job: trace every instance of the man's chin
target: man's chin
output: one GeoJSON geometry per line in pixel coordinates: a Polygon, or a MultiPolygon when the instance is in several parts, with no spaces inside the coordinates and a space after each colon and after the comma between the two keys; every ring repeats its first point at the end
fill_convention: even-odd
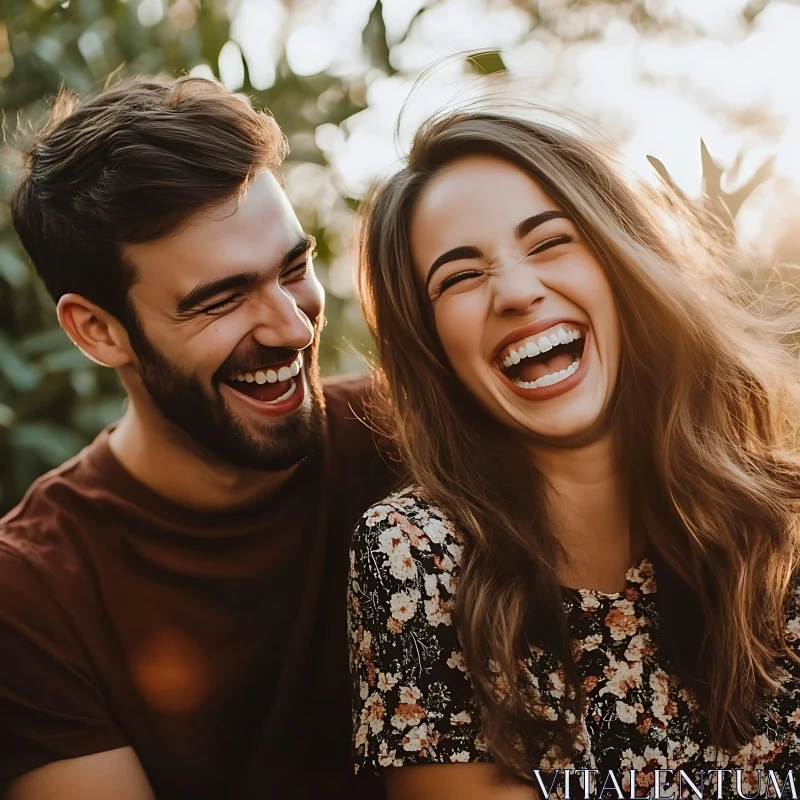
{"type": "Polygon", "coordinates": [[[230,438],[229,444],[222,446],[223,453],[217,447],[217,453],[230,463],[243,468],[272,471],[282,471],[295,466],[321,447],[323,435],[322,415],[310,402],[307,407],[302,408],[289,417],[256,426],[245,424],[243,420],[238,421],[239,435],[230,438]]]}

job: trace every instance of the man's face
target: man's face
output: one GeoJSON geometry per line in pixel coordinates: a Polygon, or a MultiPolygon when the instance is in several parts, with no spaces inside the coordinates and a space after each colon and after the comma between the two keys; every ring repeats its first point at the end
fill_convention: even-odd
{"type": "Polygon", "coordinates": [[[325,296],[311,264],[313,242],[303,231],[287,199],[271,172],[265,170],[252,180],[245,196],[200,214],[177,234],[149,243],[125,245],[125,254],[137,273],[129,297],[139,323],[130,329],[142,389],[161,415],[210,455],[241,467],[281,471],[300,461],[320,442],[322,414],[322,397],[317,368],[318,341],[325,296]]]}

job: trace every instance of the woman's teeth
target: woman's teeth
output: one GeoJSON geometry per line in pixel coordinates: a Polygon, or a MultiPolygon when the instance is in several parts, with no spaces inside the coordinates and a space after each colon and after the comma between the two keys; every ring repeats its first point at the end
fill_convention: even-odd
{"type": "Polygon", "coordinates": [[[576,329],[565,329],[562,325],[537,337],[533,337],[522,344],[508,351],[502,362],[503,366],[508,368],[519,363],[526,358],[538,356],[542,353],[547,352],[561,345],[566,344],[582,337],[580,330],[576,329]]]}
{"type": "Polygon", "coordinates": [[[262,370],[251,372],[239,373],[234,379],[241,382],[256,383],[260,385],[285,381],[298,375],[302,365],[302,355],[298,354],[297,358],[289,365],[280,367],[277,371],[272,369],[262,370]]]}
{"type": "Polygon", "coordinates": [[[573,374],[577,369],[580,363],[580,358],[577,358],[570,366],[565,369],[558,372],[546,374],[538,378],[534,381],[530,382],[517,379],[513,381],[514,384],[525,389],[539,388],[556,384],[562,381],[573,374]]]}

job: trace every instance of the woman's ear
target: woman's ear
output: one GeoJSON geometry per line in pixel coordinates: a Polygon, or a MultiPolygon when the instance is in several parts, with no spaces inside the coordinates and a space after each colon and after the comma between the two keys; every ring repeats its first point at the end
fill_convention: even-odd
{"type": "Polygon", "coordinates": [[[134,359],[125,327],[112,315],[78,294],[70,293],[62,296],[57,303],[57,314],[60,325],[75,345],[85,356],[98,365],[113,368],[124,367],[134,359]]]}

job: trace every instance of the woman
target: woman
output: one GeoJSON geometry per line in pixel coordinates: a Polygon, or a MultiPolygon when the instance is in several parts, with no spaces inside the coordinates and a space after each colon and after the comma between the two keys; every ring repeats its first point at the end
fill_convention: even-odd
{"type": "Polygon", "coordinates": [[[381,771],[391,798],[508,800],[564,791],[566,769],[593,769],[610,796],[627,796],[646,795],[658,777],[668,796],[685,776],[706,795],[764,790],[770,769],[783,786],[788,769],[800,765],[800,597],[794,583],[798,567],[800,471],[793,435],[800,418],[796,360],[778,344],[778,327],[754,316],[721,251],[680,211],[626,185],[592,147],[554,128],[499,115],[458,113],[431,123],[416,136],[406,167],[379,190],[368,209],[363,242],[361,286],[398,445],[411,473],[412,485],[368,510],[354,536],[349,597],[357,768],[381,771]],[[670,776],[655,769],[685,770],[669,789],[670,776]]]}

